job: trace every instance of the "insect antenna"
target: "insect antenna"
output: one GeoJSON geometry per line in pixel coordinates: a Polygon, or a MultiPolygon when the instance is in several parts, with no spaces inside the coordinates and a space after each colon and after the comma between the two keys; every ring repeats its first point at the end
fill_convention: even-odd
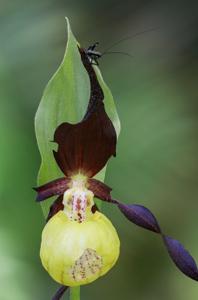
{"type": "Polygon", "coordinates": [[[159,27],[155,27],[153,28],[147,29],[143,31],[139,32],[136,33],[132,35],[121,39],[111,45],[104,50],[101,54],[103,55],[107,53],[107,52],[110,53],[108,50],[112,49],[114,47],[122,42],[123,42],[130,39],[134,38],[148,32],[151,32],[159,29],[159,27]]]}
{"type": "Polygon", "coordinates": [[[133,55],[130,54],[125,52],[119,51],[107,51],[109,52],[105,52],[100,55],[103,56],[109,54],[120,54],[125,55],[129,57],[133,58],[133,55]]]}

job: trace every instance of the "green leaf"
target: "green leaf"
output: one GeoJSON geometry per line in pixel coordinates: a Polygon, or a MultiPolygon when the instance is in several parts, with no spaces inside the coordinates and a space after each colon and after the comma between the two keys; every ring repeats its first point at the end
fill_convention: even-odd
{"type": "MultiPolygon", "coordinates": [[[[38,176],[37,184],[41,185],[49,181],[63,176],[54,159],[52,151],[57,146],[51,142],[56,128],[63,122],[77,123],[82,119],[86,111],[88,104],[90,92],[90,84],[87,72],[82,64],[78,48],[79,44],[72,33],[68,19],[66,19],[68,36],[67,45],[63,60],[58,69],[47,85],[45,89],[35,117],[35,126],[36,136],[41,157],[41,164],[38,176]]],[[[112,95],[105,83],[98,68],[95,67],[96,72],[105,97],[104,101],[106,110],[114,125],[118,136],[120,129],[120,124],[112,95]]],[[[48,213],[49,207],[54,199],[45,201],[42,206],[45,217],[48,213]]],[[[105,167],[96,177],[104,182],[105,172],[105,167]]]]}

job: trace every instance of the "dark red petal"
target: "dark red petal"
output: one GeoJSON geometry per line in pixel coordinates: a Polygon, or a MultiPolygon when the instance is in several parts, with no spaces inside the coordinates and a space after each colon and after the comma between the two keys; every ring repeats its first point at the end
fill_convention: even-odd
{"type": "Polygon", "coordinates": [[[38,192],[37,199],[35,200],[39,202],[44,200],[55,195],[60,195],[64,193],[69,187],[68,185],[70,181],[70,179],[64,177],[52,181],[39,187],[34,188],[34,190],[38,192]]]}
{"type": "Polygon", "coordinates": [[[160,228],[157,221],[155,217],[146,207],[139,205],[128,205],[120,203],[119,202],[118,206],[121,211],[127,218],[127,219],[131,221],[137,225],[144,228],[157,233],[160,233],[160,228]]]}
{"type": "Polygon", "coordinates": [[[85,116],[81,122],[76,124],[63,123],[55,130],[54,140],[58,145],[58,151],[53,153],[58,165],[65,175],[68,177],[80,172],[90,177],[94,176],[97,173],[104,167],[110,157],[116,154],[116,143],[117,139],[115,130],[111,121],[107,115],[104,108],[103,99],[104,97],[103,92],[99,84],[94,70],[82,48],[80,51],[83,63],[88,73],[91,85],[91,93],[88,108],[85,116]]]}
{"type": "Polygon", "coordinates": [[[176,265],[184,274],[193,279],[197,281],[198,281],[198,271],[197,266],[194,259],[193,258],[186,249],[182,246],[180,242],[171,238],[172,237],[164,236],[163,238],[168,251],[170,255],[170,256],[176,265]]]}
{"type": "Polygon", "coordinates": [[[66,290],[70,287],[66,286],[63,286],[63,284],[57,291],[55,295],[53,296],[52,300],[57,300],[61,299],[66,290]]]}
{"type": "Polygon", "coordinates": [[[110,192],[113,190],[105,184],[98,180],[92,178],[88,180],[88,189],[92,191],[96,197],[102,200],[109,201],[111,202],[111,197],[110,192]]]}
{"type": "Polygon", "coordinates": [[[63,200],[63,195],[62,195],[58,197],[53,203],[50,207],[49,213],[47,217],[46,222],[48,222],[55,214],[59,212],[59,211],[64,209],[64,206],[62,202],[63,200]]]}

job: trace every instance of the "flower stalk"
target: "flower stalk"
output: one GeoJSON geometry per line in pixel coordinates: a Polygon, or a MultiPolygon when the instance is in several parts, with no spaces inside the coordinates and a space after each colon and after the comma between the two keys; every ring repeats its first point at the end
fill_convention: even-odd
{"type": "Polygon", "coordinates": [[[74,287],[70,288],[70,300],[80,300],[80,286],[76,287],[74,287]]]}

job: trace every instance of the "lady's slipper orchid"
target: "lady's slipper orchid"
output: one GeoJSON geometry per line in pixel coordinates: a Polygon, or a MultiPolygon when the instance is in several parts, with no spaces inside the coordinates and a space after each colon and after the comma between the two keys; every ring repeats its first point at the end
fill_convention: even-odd
{"type": "Polygon", "coordinates": [[[42,236],[41,250],[40,255],[44,267],[55,280],[63,285],[53,299],[60,299],[67,286],[75,286],[90,283],[110,270],[115,263],[119,255],[119,240],[116,231],[111,223],[103,214],[99,212],[93,200],[94,196],[100,199],[116,205],[127,219],[139,226],[154,232],[160,234],[173,261],[182,272],[193,279],[198,281],[198,270],[195,261],[179,242],[163,234],[155,217],[148,209],[140,205],[129,205],[123,204],[111,197],[111,188],[99,181],[93,178],[106,164],[109,158],[116,155],[116,133],[112,123],[105,111],[103,100],[104,96],[93,68],[85,51],[79,48],[82,62],[90,78],[91,90],[90,99],[87,111],[82,121],[76,124],[63,123],[56,130],[54,136],[54,142],[58,144],[58,149],[54,153],[55,160],[65,176],[34,189],[38,192],[37,201],[42,201],[57,194],[57,200],[52,204],[42,236]]]}

